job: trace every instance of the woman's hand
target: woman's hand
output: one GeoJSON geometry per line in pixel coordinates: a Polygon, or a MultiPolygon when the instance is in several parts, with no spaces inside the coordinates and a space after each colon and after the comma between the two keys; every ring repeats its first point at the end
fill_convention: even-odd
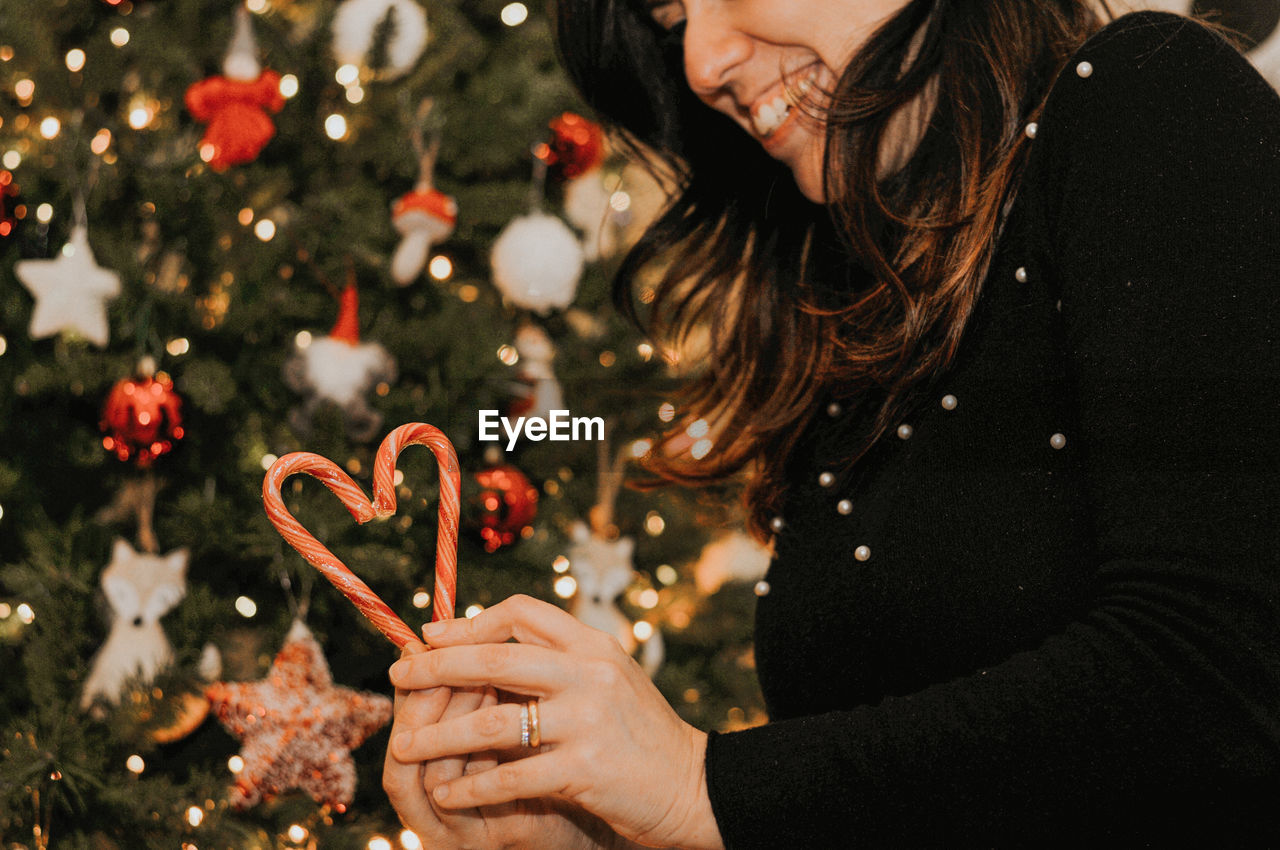
{"type": "MultiPolygon", "coordinates": [[[[383,787],[405,826],[417,833],[428,848],[598,848],[618,845],[618,836],[597,819],[562,801],[534,800],[465,809],[446,809],[434,803],[430,792],[447,781],[496,767],[501,757],[493,752],[440,758],[426,762],[397,760],[389,747],[384,764],[383,787]]],[[[438,723],[447,722],[500,704],[493,688],[456,690],[442,687],[409,691],[397,687],[392,737],[438,723]]],[[[422,647],[407,647],[403,657],[423,652],[422,647]]]]}
{"type": "MultiPolygon", "coordinates": [[[[519,595],[482,611],[477,617],[429,624],[422,630],[433,650],[404,657],[390,668],[392,683],[403,689],[491,687],[537,699],[541,747],[536,753],[477,772],[456,769],[432,787],[430,808],[442,816],[474,808],[541,799],[566,799],[602,819],[621,835],[647,845],[711,848],[723,847],[707,795],[704,766],[706,735],[680,720],[646,675],[611,636],[588,627],[555,606],[519,595]]],[[[521,740],[521,702],[489,702],[473,711],[442,716],[438,723],[397,723],[389,750],[400,763],[428,762],[519,747],[521,740]]]]}

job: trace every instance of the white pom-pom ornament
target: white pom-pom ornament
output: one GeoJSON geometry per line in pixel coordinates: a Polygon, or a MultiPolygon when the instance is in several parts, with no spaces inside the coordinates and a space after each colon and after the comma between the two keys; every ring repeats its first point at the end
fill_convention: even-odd
{"type": "Polygon", "coordinates": [[[515,219],[507,225],[493,246],[491,260],[494,283],[507,298],[518,306],[544,314],[555,308],[563,309],[573,301],[584,264],[583,250],[572,230],[559,218],[540,212],[536,212],[515,219]]]}
{"type": "Polygon", "coordinates": [[[374,45],[375,34],[388,15],[392,15],[392,30],[385,46],[385,64],[377,70],[381,78],[390,79],[401,77],[413,69],[424,50],[428,36],[427,20],[424,8],[413,0],[347,0],[339,6],[332,25],[334,55],[341,64],[349,64],[363,67],[368,65],[368,55],[374,45]]]}
{"type": "Polygon", "coordinates": [[[583,232],[583,247],[587,261],[593,262],[602,257],[610,257],[617,249],[616,225],[610,204],[610,194],[604,182],[602,169],[597,168],[571,180],[565,185],[564,210],[566,217],[583,232]]]}

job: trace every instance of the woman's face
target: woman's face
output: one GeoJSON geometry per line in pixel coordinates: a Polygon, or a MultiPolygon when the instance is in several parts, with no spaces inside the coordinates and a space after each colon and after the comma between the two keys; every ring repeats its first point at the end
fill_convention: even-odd
{"type": "Polygon", "coordinates": [[[801,193],[816,203],[825,201],[823,178],[824,127],[796,105],[798,98],[821,108],[820,91],[832,91],[841,71],[879,25],[906,5],[909,0],[644,0],[656,23],[671,32],[683,27],[684,69],[690,89],[708,106],[727,115],[761,143],[766,152],[791,168],[801,193]]]}

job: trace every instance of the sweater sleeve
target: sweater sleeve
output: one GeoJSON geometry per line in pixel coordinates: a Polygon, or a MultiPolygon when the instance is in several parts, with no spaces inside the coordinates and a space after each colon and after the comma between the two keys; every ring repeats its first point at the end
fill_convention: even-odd
{"type": "Polygon", "coordinates": [[[1256,839],[1270,821],[1280,782],[1280,518],[1277,506],[1280,288],[1280,99],[1226,41],[1196,22],[1144,12],[1110,25],[1083,47],[1053,88],[1036,138],[1049,186],[1030,219],[1041,228],[1043,270],[1060,295],[1067,363],[1080,417],[1065,450],[1081,452],[1099,558],[1080,567],[1095,577],[1087,609],[1042,644],[975,673],[884,702],[710,737],[707,758],[708,788],[717,820],[729,848],[1069,843],[1072,837],[1109,834],[1108,823],[1159,824],[1159,833],[1189,836],[1229,824],[1256,839]]]}

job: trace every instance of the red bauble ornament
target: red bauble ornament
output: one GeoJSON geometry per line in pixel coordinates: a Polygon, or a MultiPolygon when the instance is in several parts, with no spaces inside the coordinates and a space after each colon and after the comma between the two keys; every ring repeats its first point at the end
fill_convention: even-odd
{"type": "Polygon", "coordinates": [[[171,451],[175,442],[184,436],[181,417],[181,397],[174,391],[171,379],[162,372],[150,377],[137,377],[121,380],[114,385],[104,404],[100,427],[106,434],[103,440],[104,447],[122,461],[132,460],[141,468],[149,467],[154,459],[171,451]]]}
{"type": "Polygon", "coordinates": [[[185,102],[192,116],[208,125],[200,146],[200,155],[217,172],[234,165],[254,160],[277,131],[269,113],[276,113],[284,106],[285,98],[279,93],[280,75],[273,70],[264,70],[255,80],[239,80],[221,76],[213,76],[192,85],[186,93],[185,102]]]}
{"type": "Polygon", "coordinates": [[[602,128],[597,124],[572,112],[566,112],[549,123],[553,136],[547,149],[538,151],[541,157],[559,178],[566,181],[571,180],[601,165],[604,158],[604,136],[602,128]]]}
{"type": "Polygon", "coordinates": [[[477,525],[485,550],[491,552],[510,544],[531,532],[531,524],[537,513],[538,490],[520,470],[510,464],[500,464],[480,471],[473,476],[482,489],[478,497],[472,501],[476,508],[472,523],[477,525]]]}

